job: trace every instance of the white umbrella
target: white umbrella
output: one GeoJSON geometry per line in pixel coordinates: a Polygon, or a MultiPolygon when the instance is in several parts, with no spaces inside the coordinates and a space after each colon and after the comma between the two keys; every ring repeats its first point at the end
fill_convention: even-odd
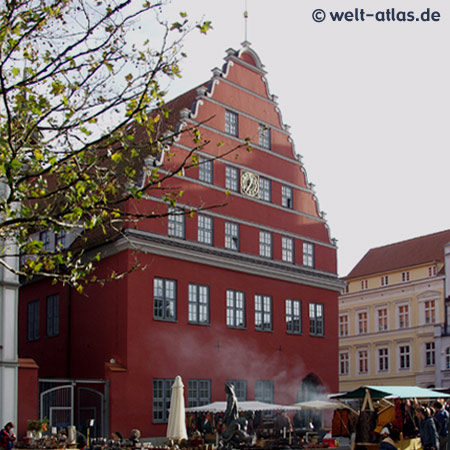
{"type": "Polygon", "coordinates": [[[187,433],[185,419],[184,387],[182,380],[180,376],[176,376],[174,384],[172,386],[171,403],[169,412],[167,434],[167,439],[178,440],[187,439],[187,433]]]}

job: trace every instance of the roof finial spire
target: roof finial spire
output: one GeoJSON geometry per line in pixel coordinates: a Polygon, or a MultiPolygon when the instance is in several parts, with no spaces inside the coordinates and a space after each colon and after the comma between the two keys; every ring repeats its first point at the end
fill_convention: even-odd
{"type": "Polygon", "coordinates": [[[247,29],[248,23],[247,25],[248,19],[247,1],[248,0],[245,0],[245,6],[244,17],[245,33],[245,37],[244,41],[247,42],[247,29]]]}

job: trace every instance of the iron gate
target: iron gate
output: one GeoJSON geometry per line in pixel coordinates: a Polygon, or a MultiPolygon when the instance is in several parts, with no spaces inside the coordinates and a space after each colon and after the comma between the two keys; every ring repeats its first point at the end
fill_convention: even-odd
{"type": "Polygon", "coordinates": [[[39,401],[39,414],[41,419],[48,418],[49,422],[49,427],[66,428],[70,425],[75,425],[78,430],[86,435],[89,426],[91,437],[109,437],[109,382],[105,380],[48,379],[39,379],[40,390],[39,401]]]}

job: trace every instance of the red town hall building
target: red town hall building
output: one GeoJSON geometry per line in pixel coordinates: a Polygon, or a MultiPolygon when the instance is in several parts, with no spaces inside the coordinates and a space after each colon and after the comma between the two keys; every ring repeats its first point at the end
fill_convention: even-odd
{"type": "MultiPolygon", "coordinates": [[[[338,296],[341,286],[336,273],[336,247],[300,159],[296,154],[274,97],[270,94],[260,59],[246,42],[239,51],[228,49],[223,69],[214,69],[210,81],[172,100],[168,106],[184,128],[200,124],[202,138],[212,141],[200,153],[200,164],[181,173],[170,182],[185,191],[176,206],[187,211],[200,206],[226,203],[223,207],[203,210],[191,216],[174,213],[162,218],[143,221],[123,231],[125,235],[96,243],[102,255],[96,274],[100,277],[112,269],[119,273],[128,271],[138,261],[145,270],[135,270],[122,279],[89,288],[85,297],[66,286],[55,286],[42,279],[22,285],[20,292],[19,356],[33,359],[38,364],[40,384],[39,415],[50,418],[51,426],[61,426],[74,423],[82,429],[91,418],[95,419],[94,434],[106,436],[113,430],[127,435],[132,428],[139,428],[144,436],[165,436],[172,381],[178,374],[183,378],[187,405],[192,406],[225,399],[224,384],[233,380],[239,400],[257,400],[287,404],[338,390],[338,340],[337,336],[338,296]],[[213,157],[244,142],[249,137],[253,150],[249,153],[244,147],[218,160],[213,157]]],[[[158,164],[174,164],[192,148],[192,139],[182,134],[171,147],[174,157],[158,164]]],[[[167,204],[151,191],[145,199],[130,206],[167,213],[167,204]]],[[[54,245],[55,236],[49,236],[49,245],[54,245]]]]}

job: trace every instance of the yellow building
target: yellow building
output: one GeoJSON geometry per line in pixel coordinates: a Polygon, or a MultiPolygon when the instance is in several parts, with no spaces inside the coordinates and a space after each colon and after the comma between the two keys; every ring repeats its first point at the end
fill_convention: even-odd
{"type": "Polygon", "coordinates": [[[432,234],[369,250],[367,253],[344,279],[347,283],[345,291],[339,298],[339,383],[340,391],[348,391],[363,385],[414,385],[422,387],[432,387],[435,383],[435,353],[435,326],[445,323],[444,292],[444,245],[450,241],[450,229],[442,232],[432,234]]]}

